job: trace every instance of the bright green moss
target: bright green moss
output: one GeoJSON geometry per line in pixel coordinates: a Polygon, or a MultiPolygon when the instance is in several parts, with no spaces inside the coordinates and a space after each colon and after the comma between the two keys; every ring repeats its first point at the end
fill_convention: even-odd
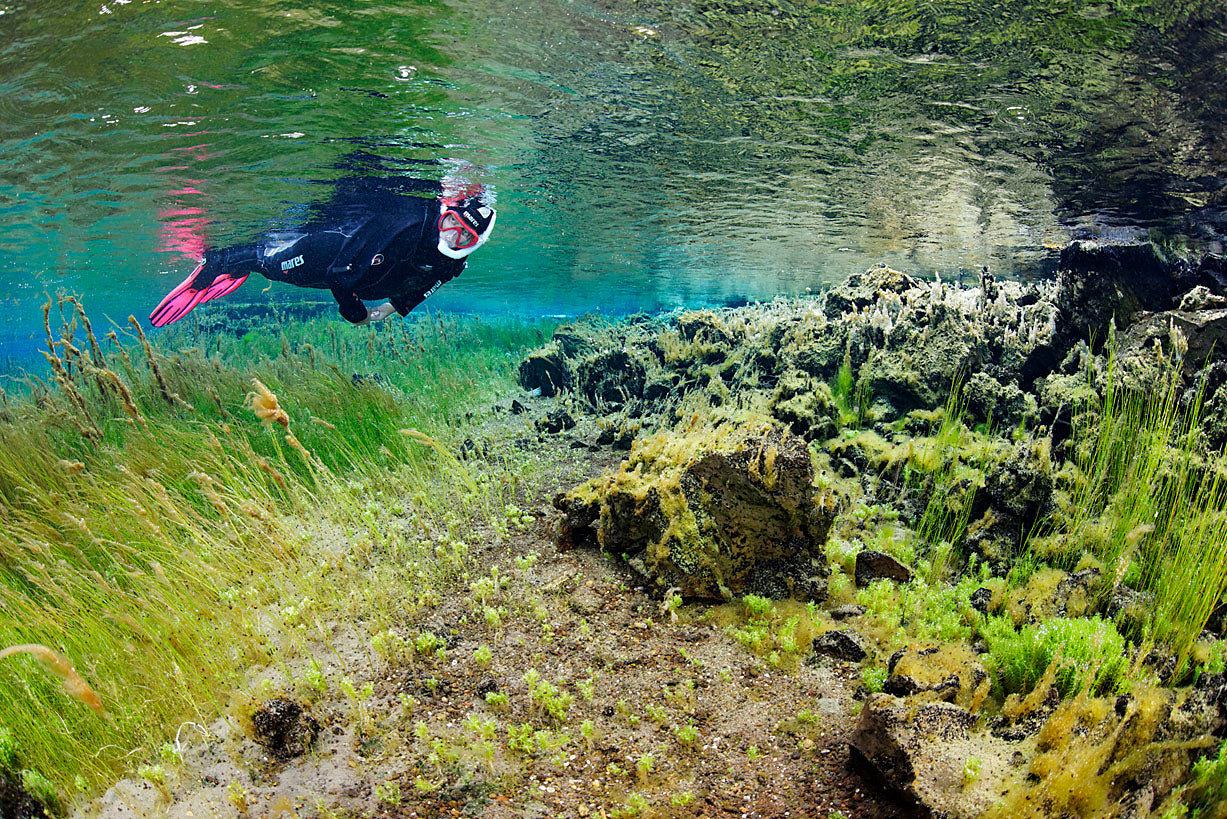
{"type": "Polygon", "coordinates": [[[980,629],[989,650],[983,661],[994,674],[996,684],[1002,694],[1027,693],[1034,688],[1050,665],[1056,663],[1055,687],[1064,698],[1090,686],[1093,693],[1101,695],[1114,690],[1126,668],[1126,643],[1113,624],[1097,617],[1067,619],[1057,618],[1016,630],[1008,617],[990,617],[980,629]]]}

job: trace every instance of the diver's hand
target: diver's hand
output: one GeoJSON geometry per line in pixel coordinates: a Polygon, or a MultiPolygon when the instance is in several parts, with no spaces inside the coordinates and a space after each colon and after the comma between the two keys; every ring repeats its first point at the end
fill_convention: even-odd
{"type": "Polygon", "coordinates": [[[389,301],[385,303],[369,308],[366,320],[361,323],[366,323],[383,320],[394,313],[395,309],[389,301]]]}

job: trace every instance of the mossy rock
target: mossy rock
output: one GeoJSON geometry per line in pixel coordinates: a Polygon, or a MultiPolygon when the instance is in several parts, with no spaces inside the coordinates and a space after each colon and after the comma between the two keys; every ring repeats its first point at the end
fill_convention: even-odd
{"type": "Polygon", "coordinates": [[[540,390],[543,396],[552,396],[571,388],[573,380],[567,359],[559,345],[554,341],[539,350],[530,353],[520,365],[518,375],[519,384],[528,390],[540,390]]]}
{"type": "Polygon", "coordinates": [[[688,342],[695,342],[716,347],[732,347],[735,342],[732,334],[721,318],[710,310],[704,310],[684,313],[677,319],[677,329],[680,336],[688,342]]]}
{"type": "Polygon", "coordinates": [[[890,346],[873,349],[860,372],[860,387],[866,394],[884,397],[901,412],[917,408],[931,409],[945,405],[953,385],[967,373],[979,370],[981,363],[970,327],[953,311],[939,304],[933,310],[928,324],[921,328],[912,327],[905,333],[892,334],[890,346]]]}
{"type": "Polygon", "coordinates": [[[1038,522],[1052,514],[1055,476],[1047,438],[1034,441],[1021,441],[1002,451],[1000,460],[986,469],[983,491],[978,494],[971,510],[971,519],[965,538],[964,546],[968,554],[975,554],[998,570],[1005,570],[1014,559],[1022,545],[1023,538],[1035,529],[1038,522]]]}
{"type": "Polygon", "coordinates": [[[593,333],[591,329],[582,326],[564,325],[556,330],[551,337],[553,341],[564,356],[571,359],[575,359],[592,353],[596,349],[591,337],[593,333]]]}
{"type": "Polygon", "coordinates": [[[789,425],[793,432],[809,440],[826,440],[838,433],[838,409],[828,386],[823,382],[801,370],[790,370],[779,379],[770,404],[770,411],[775,418],[789,425]]]}
{"type": "MultiPolygon", "coordinates": [[[[767,336],[768,347],[777,352],[781,359],[791,361],[795,367],[820,378],[830,378],[834,376],[842,364],[847,351],[848,325],[842,321],[829,321],[821,313],[814,315],[804,315],[788,321],[783,321],[770,330],[767,336]]],[[[854,356],[853,366],[859,365],[860,358],[854,356]]]]}
{"type": "Polygon", "coordinates": [[[977,657],[967,645],[962,643],[943,643],[935,645],[910,646],[895,653],[890,659],[888,666],[889,675],[883,689],[886,693],[901,697],[924,693],[929,698],[943,700],[976,711],[989,692],[989,676],[977,657]]]}
{"type": "Polygon", "coordinates": [[[1037,415],[1038,408],[1034,397],[1024,392],[1014,383],[1004,383],[982,372],[972,374],[964,388],[967,405],[967,420],[971,423],[983,423],[999,430],[1012,428],[1037,415]]]}
{"type": "Polygon", "coordinates": [[[899,295],[922,287],[920,280],[884,265],[878,265],[863,272],[850,275],[847,280],[834,288],[826,294],[824,308],[826,316],[833,319],[847,313],[874,305],[883,294],[891,293],[899,295]]]}
{"type": "Polygon", "coordinates": [[[614,473],[586,483],[555,499],[555,505],[564,512],[563,534],[574,543],[593,536],[604,550],[626,557],[631,566],[662,588],[677,587],[685,597],[730,600],[751,593],[774,598],[820,599],[825,596],[827,573],[822,547],[834,517],[833,499],[813,487],[814,471],[805,440],[770,425],[725,426],[684,433],[663,433],[637,441],[630,457],[614,473]]]}
{"type": "Polygon", "coordinates": [[[620,349],[601,351],[581,361],[576,369],[575,384],[577,390],[594,409],[603,412],[615,411],[623,408],[633,400],[643,396],[647,375],[647,368],[638,357],[620,349]]]}

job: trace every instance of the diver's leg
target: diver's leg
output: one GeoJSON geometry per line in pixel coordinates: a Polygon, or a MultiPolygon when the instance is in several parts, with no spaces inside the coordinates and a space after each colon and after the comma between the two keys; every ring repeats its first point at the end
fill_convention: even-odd
{"type": "Polygon", "coordinates": [[[259,245],[247,244],[208,252],[191,274],[165,297],[150,315],[150,321],[156,327],[165,326],[181,318],[201,303],[230,293],[245,281],[250,272],[259,269],[259,245]]]}
{"type": "Polygon", "coordinates": [[[331,269],[348,236],[343,232],[332,230],[318,230],[310,232],[288,232],[268,235],[261,249],[259,271],[268,279],[305,287],[331,288],[333,275],[331,269]]]}

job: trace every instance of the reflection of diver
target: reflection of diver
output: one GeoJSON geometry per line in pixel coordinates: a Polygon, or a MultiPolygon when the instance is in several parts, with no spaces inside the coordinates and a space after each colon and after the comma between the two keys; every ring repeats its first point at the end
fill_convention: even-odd
{"type": "Polygon", "coordinates": [[[466,265],[465,257],[486,241],[495,223],[495,210],[482,202],[480,188],[459,192],[432,187],[438,198],[407,195],[378,187],[359,186],[350,190],[349,202],[331,202],[322,217],[297,230],[269,232],[260,241],[206,252],[198,267],[158,305],[149,318],[157,328],[180,319],[200,303],[229,294],[254,271],[273,281],[331,290],[343,317],[354,324],[383,319],[395,311],[405,315],[446,282],[459,275],[466,265]],[[368,309],[363,300],[390,300],[368,309]]]}

